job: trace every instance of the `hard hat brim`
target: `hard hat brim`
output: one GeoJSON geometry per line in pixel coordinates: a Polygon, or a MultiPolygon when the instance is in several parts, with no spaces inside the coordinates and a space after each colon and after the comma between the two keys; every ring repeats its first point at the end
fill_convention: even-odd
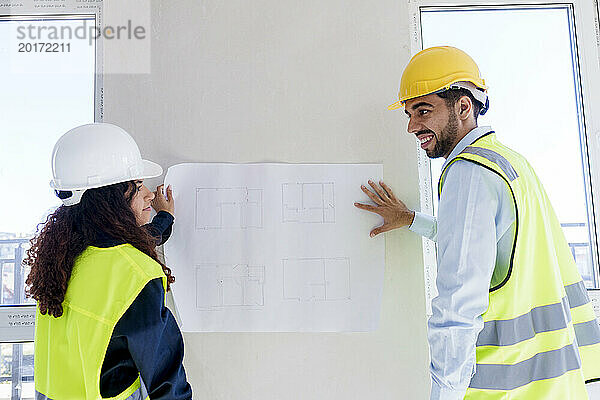
{"type": "Polygon", "coordinates": [[[163,168],[158,164],[148,160],[142,160],[144,168],[143,175],[142,177],[136,179],[141,179],[152,178],[157,177],[163,174],[163,168]]]}
{"type": "Polygon", "coordinates": [[[81,186],[63,186],[58,184],[53,180],[50,181],[50,185],[52,189],[65,191],[82,190],[91,189],[133,180],[139,180],[157,177],[163,174],[163,168],[158,164],[151,161],[142,159],[143,171],[139,174],[121,178],[123,179],[115,179],[107,182],[103,182],[95,185],[81,186]]]}
{"type": "Polygon", "coordinates": [[[398,101],[388,106],[388,110],[393,110],[401,108],[404,106],[404,102],[402,101],[398,101]]]}

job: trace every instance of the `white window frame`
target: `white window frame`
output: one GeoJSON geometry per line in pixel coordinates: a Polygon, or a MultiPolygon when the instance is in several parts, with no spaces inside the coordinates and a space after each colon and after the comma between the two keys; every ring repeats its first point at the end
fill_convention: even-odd
{"type": "MultiPolygon", "coordinates": [[[[0,5],[0,19],[19,20],[27,20],[32,18],[67,19],[79,16],[93,16],[98,26],[103,27],[103,5],[102,0],[92,0],[85,2],[78,0],[67,0],[63,3],[59,4],[60,8],[55,10],[52,4],[45,5],[46,8],[40,8],[40,3],[33,0],[22,0],[15,5],[11,4],[8,9],[0,5]]],[[[34,325],[36,306],[32,305],[0,305],[0,343],[22,343],[33,342],[35,326],[34,325]]],[[[103,64],[103,49],[102,36],[95,40],[95,63],[94,106],[94,122],[102,122],[104,109],[103,64]]],[[[19,252],[24,255],[21,243],[19,252]]],[[[21,284],[23,285],[26,278],[24,275],[21,284]]],[[[15,269],[18,267],[15,261],[15,269]]]]}
{"type": "MultiPolygon", "coordinates": [[[[408,0],[409,16],[410,48],[412,56],[422,50],[421,10],[425,8],[488,9],[502,7],[512,8],[516,7],[569,6],[573,8],[576,45],[576,60],[580,75],[582,114],[581,118],[582,128],[585,133],[589,172],[585,170],[586,198],[593,226],[590,230],[591,249],[596,281],[600,278],[598,243],[600,224],[600,175],[600,33],[599,19],[600,11],[597,0],[550,1],[546,0],[512,0],[508,1],[472,0],[459,1],[445,0],[408,0]],[[595,210],[591,195],[599,206],[595,210]],[[590,183],[592,189],[590,194],[590,183]]],[[[433,214],[433,197],[430,162],[424,151],[417,147],[420,194],[420,204],[422,212],[433,214]]],[[[435,243],[423,237],[423,253],[425,273],[425,285],[428,315],[431,315],[431,300],[438,294],[435,285],[435,277],[437,268],[435,243]]]]}

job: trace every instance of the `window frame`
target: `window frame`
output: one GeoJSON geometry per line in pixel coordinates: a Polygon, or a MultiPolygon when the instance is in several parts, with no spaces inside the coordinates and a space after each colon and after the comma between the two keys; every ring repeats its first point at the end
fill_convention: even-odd
{"type": "MultiPolygon", "coordinates": [[[[439,8],[448,10],[473,9],[491,10],[501,8],[534,8],[558,6],[571,8],[573,15],[573,39],[575,46],[573,60],[580,79],[580,88],[575,89],[581,105],[579,115],[579,123],[584,136],[581,141],[584,158],[584,179],[586,202],[591,222],[590,235],[592,259],[596,283],[600,282],[599,247],[600,209],[595,209],[594,202],[600,203],[600,40],[600,9],[597,1],[574,0],[570,1],[524,0],[513,0],[505,2],[482,0],[455,1],[451,0],[408,0],[409,16],[410,48],[412,56],[422,50],[422,38],[421,15],[423,11],[439,8]]],[[[422,211],[432,215],[434,211],[433,192],[430,161],[424,152],[417,147],[417,155],[419,179],[420,205],[422,211]]],[[[435,243],[423,237],[423,252],[427,314],[431,315],[431,301],[437,294],[435,279],[437,267],[435,243]]]]}
{"type": "MultiPolygon", "coordinates": [[[[56,14],[50,8],[42,11],[36,5],[35,0],[27,0],[16,6],[11,5],[8,10],[0,8],[0,20],[24,20],[41,19],[45,20],[76,19],[80,17],[93,17],[98,27],[103,25],[103,4],[101,0],[84,4],[76,1],[69,2],[56,14]]],[[[25,305],[19,304],[12,305],[3,303],[0,307],[0,343],[7,344],[19,344],[33,342],[34,338],[36,305],[32,304],[25,305]],[[19,320],[24,323],[14,323],[19,320]]],[[[103,46],[102,36],[94,40],[95,52],[94,101],[94,122],[102,122],[104,115],[103,46]]],[[[14,253],[19,253],[24,257],[26,243],[22,239],[14,253]]],[[[21,283],[23,289],[26,277],[21,271],[21,283]]],[[[18,254],[15,254],[14,261],[15,271],[17,267],[18,254]]],[[[17,274],[15,274],[15,282],[17,282],[17,274]]],[[[14,241],[19,239],[13,239],[6,242],[14,241]]],[[[11,260],[0,260],[6,262],[11,260]]]]}

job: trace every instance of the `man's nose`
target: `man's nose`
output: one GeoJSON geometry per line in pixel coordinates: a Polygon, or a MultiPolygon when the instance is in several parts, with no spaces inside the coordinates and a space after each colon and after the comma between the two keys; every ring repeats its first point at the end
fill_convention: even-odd
{"type": "Polygon", "coordinates": [[[414,119],[409,117],[409,120],[407,129],[408,133],[413,134],[414,134],[420,131],[420,126],[414,119]]]}

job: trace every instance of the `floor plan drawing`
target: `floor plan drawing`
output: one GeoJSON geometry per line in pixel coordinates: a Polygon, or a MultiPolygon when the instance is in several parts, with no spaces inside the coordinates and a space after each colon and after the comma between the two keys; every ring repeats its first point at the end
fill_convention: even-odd
{"type": "Polygon", "coordinates": [[[351,300],[350,275],[350,258],[302,258],[300,259],[283,259],[283,296],[285,300],[308,301],[328,301],[351,300]]]}
{"type": "Polygon", "coordinates": [[[245,308],[260,307],[265,305],[264,291],[265,279],[265,266],[252,266],[245,264],[205,264],[196,266],[196,307],[200,310],[218,310],[227,307],[241,307],[245,308]]]}
{"type": "Polygon", "coordinates": [[[359,189],[368,180],[380,181],[383,176],[383,164],[363,164],[233,163],[183,163],[169,167],[163,183],[172,186],[177,218],[168,241],[163,245],[165,262],[177,278],[173,291],[172,304],[177,312],[182,332],[366,332],[378,329],[385,264],[385,238],[382,234],[372,239],[367,233],[380,224],[383,217],[358,210],[353,204],[369,202],[369,197],[359,189]]]}
{"type": "Polygon", "coordinates": [[[263,227],[263,189],[251,189],[244,187],[242,188],[196,188],[196,211],[195,215],[196,219],[195,225],[197,230],[216,229],[238,229],[259,228],[263,227]]]}
{"type": "Polygon", "coordinates": [[[327,183],[282,183],[282,210],[284,223],[335,223],[334,183],[329,182],[327,183]]]}

